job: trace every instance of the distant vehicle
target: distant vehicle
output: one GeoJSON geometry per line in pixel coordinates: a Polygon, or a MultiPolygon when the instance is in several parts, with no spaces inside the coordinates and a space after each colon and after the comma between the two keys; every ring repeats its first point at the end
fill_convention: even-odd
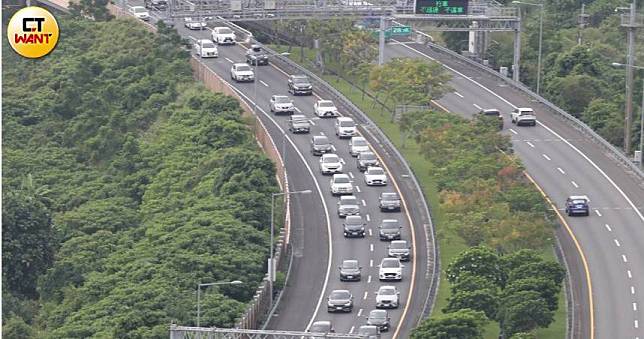
{"type": "Polygon", "coordinates": [[[300,114],[296,115],[291,115],[289,119],[289,130],[293,133],[309,133],[310,131],[310,123],[308,118],[304,115],[298,115],[300,114]]]}
{"type": "Polygon", "coordinates": [[[383,258],[379,267],[379,281],[387,281],[394,280],[398,281],[402,280],[402,270],[403,266],[398,258],[383,258]]]}
{"type": "Polygon", "coordinates": [[[347,174],[334,174],[332,179],[330,181],[331,191],[332,195],[353,194],[354,189],[350,178],[347,174]]]}
{"type": "Polygon", "coordinates": [[[343,223],[343,229],[344,237],[365,237],[365,224],[362,217],[358,215],[352,216],[347,216],[343,223]]]}
{"type": "Polygon", "coordinates": [[[359,171],[364,172],[370,166],[380,166],[379,161],[375,153],[374,153],[370,151],[365,151],[367,152],[360,152],[357,156],[357,160],[356,160],[359,171]]]}
{"type": "Polygon", "coordinates": [[[333,290],[330,294],[328,298],[327,307],[328,312],[335,312],[339,311],[344,312],[351,312],[353,308],[353,297],[351,293],[347,290],[333,290]]]}
{"type": "Polygon", "coordinates": [[[309,336],[309,339],[327,338],[328,336],[325,334],[331,333],[335,333],[335,329],[330,321],[315,321],[311,326],[307,332],[316,333],[320,334],[321,335],[309,336]]]}
{"type": "Polygon", "coordinates": [[[335,154],[331,153],[326,153],[328,154],[323,154],[320,158],[319,162],[320,168],[322,174],[329,174],[342,173],[343,169],[342,161],[340,157],[335,154]]]}
{"type": "Polygon", "coordinates": [[[184,17],[184,26],[189,29],[192,30],[201,30],[206,29],[207,25],[206,21],[202,18],[201,20],[197,19],[194,19],[190,17],[186,17],[185,19],[184,17]]]}
{"type": "Polygon", "coordinates": [[[148,11],[145,7],[141,6],[133,6],[129,8],[129,12],[135,17],[144,21],[149,21],[150,19],[150,15],[148,11]]]}
{"type": "Polygon", "coordinates": [[[343,260],[342,264],[339,268],[340,272],[340,281],[361,281],[361,267],[359,264],[358,260],[352,259],[350,260],[343,260]]]}
{"type": "Polygon", "coordinates": [[[483,118],[497,119],[498,121],[498,125],[500,130],[502,130],[504,125],[503,118],[500,111],[497,109],[483,109],[479,111],[479,115],[483,118]]]}
{"type": "Polygon", "coordinates": [[[401,202],[400,198],[397,193],[391,192],[380,193],[379,202],[379,207],[382,212],[389,211],[401,211],[401,202]]]}
{"type": "Polygon", "coordinates": [[[400,292],[396,288],[395,286],[381,286],[376,294],[376,308],[399,308],[399,296],[400,292]]]}
{"type": "Polygon", "coordinates": [[[311,153],[316,156],[331,152],[333,149],[332,144],[329,142],[328,137],[324,136],[315,136],[311,138],[310,146],[311,144],[311,153]]]}
{"type": "Polygon", "coordinates": [[[337,212],[339,217],[342,218],[347,216],[356,215],[360,215],[360,208],[358,200],[355,196],[351,195],[347,196],[340,196],[340,200],[337,203],[337,212]]]}
{"type": "Polygon", "coordinates": [[[375,309],[377,310],[372,310],[369,314],[367,318],[367,324],[377,326],[381,332],[385,332],[389,330],[390,326],[390,319],[386,310],[381,310],[375,309]]]}
{"type": "Polygon", "coordinates": [[[167,9],[168,5],[167,1],[165,0],[144,0],[144,7],[150,9],[163,10],[167,9]]]}
{"type": "Polygon", "coordinates": [[[288,79],[288,91],[294,95],[302,94],[305,95],[312,95],[312,86],[308,76],[304,75],[290,75],[288,79]]]}
{"type": "Polygon", "coordinates": [[[252,45],[246,52],[246,59],[248,64],[255,65],[268,65],[269,61],[268,55],[261,46],[257,45],[252,45]]]}
{"type": "Polygon", "coordinates": [[[293,102],[288,96],[284,95],[272,95],[270,101],[270,111],[276,114],[280,113],[284,113],[293,114],[295,109],[293,102]]]}
{"type": "Polygon", "coordinates": [[[218,51],[216,46],[211,40],[205,39],[200,39],[195,42],[194,47],[196,54],[202,58],[213,57],[215,58],[218,57],[218,51]]]}
{"type": "Polygon", "coordinates": [[[402,261],[409,261],[411,258],[411,250],[406,240],[393,240],[387,248],[389,257],[394,257],[399,259],[402,261]]]}
{"type": "Polygon", "coordinates": [[[515,108],[511,113],[511,122],[518,126],[523,125],[527,125],[536,126],[536,116],[532,108],[515,108]]]}
{"type": "Polygon", "coordinates": [[[220,45],[226,44],[230,44],[234,45],[236,42],[236,36],[233,30],[228,27],[222,26],[224,27],[217,27],[213,28],[212,33],[212,40],[216,43],[220,45]]]}
{"type": "Polygon", "coordinates": [[[589,216],[590,212],[589,204],[590,200],[587,196],[583,195],[579,196],[571,196],[566,199],[565,206],[565,211],[568,216],[579,215],[589,216]]]}
{"type": "Polygon", "coordinates": [[[397,219],[384,219],[379,226],[379,239],[384,241],[389,240],[401,240],[401,229],[402,227],[397,219]]]}
{"type": "Polygon", "coordinates": [[[336,135],[340,138],[349,138],[357,135],[356,125],[352,118],[348,117],[337,117],[335,124],[335,131],[336,135]]]}
{"type": "Polygon", "coordinates": [[[370,151],[369,145],[367,141],[364,137],[363,137],[356,136],[352,137],[349,143],[349,149],[350,153],[353,157],[357,157],[359,153],[363,152],[367,152],[370,151]]]}
{"type": "Polygon", "coordinates": [[[251,67],[245,63],[234,63],[231,68],[231,79],[232,79],[238,82],[248,81],[249,82],[254,82],[254,73],[251,67]]]}
{"type": "Polygon", "coordinates": [[[339,114],[338,110],[334,104],[331,100],[318,100],[314,105],[314,111],[317,116],[322,118],[325,117],[334,117],[339,115],[339,114]]]}
{"type": "Polygon", "coordinates": [[[367,339],[379,339],[380,337],[379,333],[380,334],[379,330],[377,326],[369,325],[363,325],[359,327],[357,334],[359,335],[366,336],[367,339]]]}
{"type": "Polygon", "coordinates": [[[368,167],[364,174],[365,182],[367,186],[387,186],[387,176],[384,170],[380,167],[368,167]]]}

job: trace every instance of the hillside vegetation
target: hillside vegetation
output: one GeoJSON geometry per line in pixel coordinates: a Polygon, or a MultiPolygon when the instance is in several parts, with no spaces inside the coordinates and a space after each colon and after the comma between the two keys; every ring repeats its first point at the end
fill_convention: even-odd
{"type": "Polygon", "coordinates": [[[162,30],[158,37],[127,21],[95,22],[59,17],[63,37],[52,54],[38,61],[19,58],[5,43],[2,64],[3,90],[2,116],[3,130],[3,266],[3,334],[8,338],[167,338],[170,322],[193,325],[196,314],[196,285],[205,282],[242,280],[245,285],[210,287],[202,295],[202,326],[232,326],[263,277],[268,247],[270,193],[277,191],[274,165],[260,152],[247,125],[242,121],[240,105],[233,98],[210,92],[193,82],[187,53],[178,48],[178,35],[162,30]]]}

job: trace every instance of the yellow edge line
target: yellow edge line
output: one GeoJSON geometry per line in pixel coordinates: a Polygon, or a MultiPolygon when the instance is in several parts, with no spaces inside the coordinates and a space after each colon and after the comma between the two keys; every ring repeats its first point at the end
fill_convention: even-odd
{"type": "Polygon", "coordinates": [[[588,264],[585,255],[581,246],[579,242],[575,236],[572,230],[567,222],[547,195],[531,176],[525,171],[523,173],[535,186],[555,212],[571,237],[580,256],[583,264],[587,282],[588,286],[589,311],[590,329],[590,339],[594,339],[594,310],[592,294],[592,285],[590,273],[588,264]]]}

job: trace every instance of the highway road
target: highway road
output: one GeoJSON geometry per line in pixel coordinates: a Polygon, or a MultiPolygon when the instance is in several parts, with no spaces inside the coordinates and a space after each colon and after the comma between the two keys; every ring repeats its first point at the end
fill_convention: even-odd
{"type": "MultiPolygon", "coordinates": [[[[564,217],[581,248],[588,265],[591,283],[594,325],[594,338],[644,338],[644,320],[642,308],[644,304],[644,219],[644,183],[628,173],[590,140],[558,118],[543,105],[532,101],[518,91],[511,88],[501,81],[426,46],[404,41],[395,41],[386,47],[385,58],[402,57],[434,59],[446,65],[453,75],[452,85],[455,91],[446,95],[437,102],[449,111],[469,117],[475,114],[479,109],[496,108],[504,112],[505,131],[511,138],[515,152],[523,161],[528,172],[543,189],[563,214],[564,202],[569,195],[587,195],[591,200],[592,214],[588,217],[564,217]],[[516,107],[533,107],[537,111],[539,123],[536,127],[517,127],[510,123],[509,112],[516,107]]],[[[582,265],[572,254],[577,251],[571,242],[562,241],[573,273],[577,273],[576,297],[588,300],[583,285],[585,278],[582,265]]],[[[592,338],[586,326],[578,333],[580,338],[592,338]]],[[[587,326],[590,314],[582,309],[581,313],[587,326]]],[[[562,229],[558,232],[561,237],[568,237],[562,229]]]]}

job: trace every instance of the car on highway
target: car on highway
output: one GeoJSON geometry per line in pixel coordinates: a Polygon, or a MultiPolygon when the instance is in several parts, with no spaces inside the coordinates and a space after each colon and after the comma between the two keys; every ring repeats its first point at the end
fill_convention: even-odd
{"type": "Polygon", "coordinates": [[[411,249],[406,240],[393,240],[387,248],[387,252],[388,256],[400,259],[402,261],[411,261],[411,249]]]}
{"type": "Polygon", "coordinates": [[[379,266],[379,281],[398,281],[402,280],[402,270],[403,266],[398,258],[383,258],[379,266]]]}
{"type": "Polygon", "coordinates": [[[268,54],[261,46],[257,45],[252,45],[246,52],[246,60],[248,64],[255,65],[268,65],[269,61],[268,54]]]}
{"type": "Polygon", "coordinates": [[[247,81],[250,82],[254,82],[255,76],[253,71],[251,67],[245,63],[236,63],[231,66],[230,74],[232,79],[238,82],[243,82],[247,81]]]}
{"type": "Polygon", "coordinates": [[[353,157],[357,157],[359,153],[363,152],[367,152],[370,151],[369,145],[367,141],[364,137],[355,136],[354,135],[349,142],[349,151],[350,153],[353,157]]]}
{"type": "Polygon", "coordinates": [[[328,312],[351,312],[353,308],[353,297],[350,291],[346,290],[333,290],[329,295],[327,302],[327,308],[328,312]]]}
{"type": "Polygon", "coordinates": [[[357,155],[357,159],[356,160],[358,169],[362,172],[366,171],[369,166],[379,166],[380,164],[376,154],[370,151],[364,151],[366,152],[361,152],[357,155]]]}
{"type": "Polygon", "coordinates": [[[343,195],[337,203],[337,213],[340,218],[343,218],[347,216],[356,215],[360,215],[360,208],[358,200],[355,196],[351,195],[343,195]]]}
{"type": "Polygon", "coordinates": [[[380,167],[370,166],[364,173],[365,182],[367,186],[387,186],[387,176],[384,170],[380,167]]]}
{"type": "Polygon", "coordinates": [[[218,57],[218,51],[216,46],[211,40],[207,39],[200,39],[195,41],[194,47],[195,53],[202,58],[214,57],[214,58],[218,57]]]}
{"type": "Polygon", "coordinates": [[[401,229],[402,227],[397,219],[384,219],[379,226],[379,239],[383,241],[396,240],[401,240],[401,229]]]}
{"type": "Polygon", "coordinates": [[[590,212],[590,208],[589,206],[590,200],[587,196],[583,195],[577,196],[570,196],[566,199],[565,206],[565,211],[568,216],[580,215],[589,216],[590,212]]]}
{"type": "Polygon", "coordinates": [[[379,330],[377,326],[369,325],[363,325],[358,328],[357,334],[362,336],[367,339],[379,339],[380,337],[379,333],[380,334],[379,330]]]}
{"type": "Polygon", "coordinates": [[[343,231],[344,237],[350,238],[353,237],[365,237],[365,223],[362,217],[358,215],[352,216],[347,216],[343,223],[343,231]]]}
{"type": "Polygon", "coordinates": [[[339,114],[338,110],[334,104],[331,100],[318,100],[314,105],[314,111],[317,116],[322,118],[327,117],[335,117],[339,115],[339,114]]]}
{"type": "Polygon", "coordinates": [[[399,297],[400,293],[395,286],[381,286],[376,293],[376,308],[399,308],[399,297]]]}
{"type": "Polygon", "coordinates": [[[231,28],[223,26],[214,27],[211,34],[212,36],[212,40],[216,43],[220,45],[228,44],[233,45],[236,43],[236,36],[234,32],[231,28]]]}
{"type": "Polygon", "coordinates": [[[189,17],[185,17],[187,18],[184,18],[184,26],[187,28],[191,30],[202,30],[206,28],[207,24],[205,20],[201,18],[201,20],[189,17]]]}
{"type": "Polygon", "coordinates": [[[329,174],[342,173],[343,167],[341,158],[337,155],[332,153],[326,153],[321,156],[319,162],[320,170],[322,174],[329,174]]]}
{"type": "Polygon", "coordinates": [[[307,332],[316,333],[321,334],[319,335],[310,336],[308,337],[309,339],[328,338],[327,334],[330,333],[335,333],[335,329],[330,321],[315,321],[308,330],[307,332]]]}
{"type": "Polygon", "coordinates": [[[386,310],[375,309],[377,310],[371,310],[367,318],[367,324],[375,326],[382,332],[387,332],[390,327],[390,319],[386,310]]]}
{"type": "Polygon", "coordinates": [[[401,200],[397,193],[393,192],[382,192],[379,197],[379,207],[381,212],[392,211],[401,211],[401,200]]]}
{"type": "Polygon", "coordinates": [[[150,15],[148,11],[145,7],[141,6],[133,6],[129,8],[129,12],[135,17],[144,21],[149,21],[150,19],[150,15]]]}
{"type": "Polygon", "coordinates": [[[359,260],[351,259],[349,260],[344,260],[339,268],[340,272],[340,281],[361,281],[361,267],[358,261],[359,260]]]}
{"type": "Polygon", "coordinates": [[[340,138],[349,138],[357,135],[357,130],[356,125],[352,118],[348,117],[337,117],[335,124],[335,134],[340,138]]]}
{"type": "Polygon", "coordinates": [[[502,130],[504,126],[503,118],[500,111],[497,109],[483,109],[478,112],[478,114],[479,118],[484,119],[496,120],[498,125],[499,130],[502,130]]]}
{"type": "Polygon", "coordinates": [[[270,109],[271,112],[277,114],[282,113],[293,114],[295,111],[295,107],[292,100],[288,96],[284,95],[272,95],[269,101],[270,109]]]}
{"type": "Polygon", "coordinates": [[[331,191],[332,195],[353,194],[354,190],[350,177],[346,174],[334,174],[330,182],[331,191]]]}
{"type": "Polygon", "coordinates": [[[298,115],[291,115],[289,119],[288,126],[289,130],[293,133],[309,133],[310,131],[310,123],[308,118],[304,115],[296,114],[298,115]]]}
{"type": "Polygon", "coordinates": [[[307,75],[290,75],[288,78],[288,91],[294,95],[302,94],[303,95],[312,95],[312,85],[307,75]]]}
{"type": "Polygon", "coordinates": [[[315,136],[311,138],[310,143],[311,153],[316,156],[319,156],[333,151],[333,146],[329,141],[328,137],[319,135],[321,136],[315,136]]]}
{"type": "Polygon", "coordinates": [[[148,9],[163,10],[167,9],[169,3],[165,0],[144,0],[144,7],[148,9]]]}
{"type": "Polygon", "coordinates": [[[524,125],[536,126],[536,116],[532,108],[515,108],[511,113],[511,122],[517,126],[524,125]]]}

